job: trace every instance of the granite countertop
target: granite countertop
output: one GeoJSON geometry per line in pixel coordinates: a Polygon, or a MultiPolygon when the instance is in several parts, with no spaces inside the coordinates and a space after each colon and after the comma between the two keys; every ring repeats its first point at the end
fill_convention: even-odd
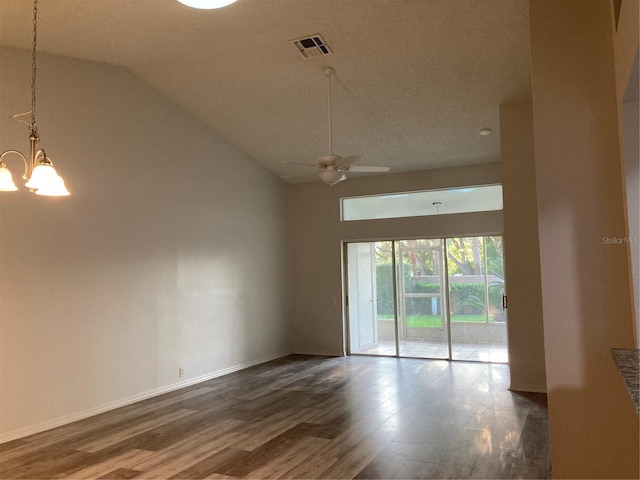
{"type": "Polygon", "coordinates": [[[625,384],[637,411],[640,416],[640,350],[636,349],[629,349],[613,348],[612,353],[625,384]]]}

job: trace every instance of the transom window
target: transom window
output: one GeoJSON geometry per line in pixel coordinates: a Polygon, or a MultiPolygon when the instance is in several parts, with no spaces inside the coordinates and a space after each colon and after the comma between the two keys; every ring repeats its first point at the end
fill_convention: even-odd
{"type": "Polygon", "coordinates": [[[381,219],[466,213],[499,210],[503,208],[502,185],[484,185],[480,186],[409,192],[355,197],[341,198],[341,221],[347,221],[381,219]]]}

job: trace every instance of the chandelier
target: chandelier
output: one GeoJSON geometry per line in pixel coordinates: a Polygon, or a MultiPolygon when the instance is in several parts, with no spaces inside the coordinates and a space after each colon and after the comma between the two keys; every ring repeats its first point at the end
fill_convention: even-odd
{"type": "Polygon", "coordinates": [[[32,53],[31,100],[31,111],[24,114],[15,115],[10,118],[14,119],[30,113],[29,134],[29,157],[16,150],[7,150],[0,154],[0,191],[18,191],[11,174],[3,160],[7,155],[14,154],[22,158],[25,166],[23,177],[27,181],[24,186],[37,195],[48,196],[66,196],[70,194],[66,188],[63,180],[57,173],[50,158],[43,149],[36,149],[40,140],[36,120],[36,74],[37,70],[36,59],[37,29],[37,0],[33,1],[33,30],[32,53]]]}

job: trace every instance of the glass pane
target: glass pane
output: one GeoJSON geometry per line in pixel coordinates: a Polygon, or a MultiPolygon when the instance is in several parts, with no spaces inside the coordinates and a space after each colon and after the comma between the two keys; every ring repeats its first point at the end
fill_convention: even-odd
{"type": "Polygon", "coordinates": [[[447,251],[452,350],[452,360],[463,360],[503,362],[508,361],[506,345],[506,317],[502,308],[502,296],[504,292],[503,258],[502,251],[502,237],[468,237],[447,239],[447,251]]]}
{"type": "Polygon", "coordinates": [[[442,244],[439,239],[402,240],[396,243],[398,272],[398,327],[400,356],[431,358],[448,358],[448,348],[443,297],[443,267],[442,244]]]}
{"type": "Polygon", "coordinates": [[[502,236],[460,237],[445,239],[416,239],[395,242],[396,284],[396,301],[394,305],[392,255],[394,242],[361,242],[347,244],[348,336],[349,353],[355,354],[447,359],[469,361],[508,362],[506,326],[508,317],[502,303],[505,293],[503,246],[502,236]]]}
{"type": "Polygon", "coordinates": [[[342,207],[342,221],[364,220],[450,214],[498,210],[503,209],[501,185],[484,186],[400,193],[346,198],[341,199],[342,207]]]}
{"type": "Polygon", "coordinates": [[[501,236],[485,237],[486,255],[487,261],[489,314],[489,322],[507,323],[507,310],[503,308],[503,297],[505,293],[504,266],[503,242],[501,236]]]}
{"type": "Polygon", "coordinates": [[[392,265],[391,258],[391,242],[367,242],[347,244],[347,258],[349,334],[349,345],[350,353],[357,354],[382,355],[396,356],[393,302],[392,265]]]}

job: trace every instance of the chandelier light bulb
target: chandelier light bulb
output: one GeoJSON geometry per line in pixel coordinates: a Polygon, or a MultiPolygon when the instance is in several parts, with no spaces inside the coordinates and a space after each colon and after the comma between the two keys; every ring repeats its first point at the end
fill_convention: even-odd
{"type": "Polygon", "coordinates": [[[34,169],[29,180],[25,185],[27,187],[34,190],[46,187],[57,175],[56,170],[50,165],[42,164],[38,164],[34,169]]]}
{"type": "Polygon", "coordinates": [[[67,196],[71,193],[67,190],[63,180],[60,176],[56,175],[49,179],[46,185],[36,190],[35,194],[42,196],[67,196]]]}
{"type": "Polygon", "coordinates": [[[5,165],[0,163],[0,191],[16,191],[17,189],[12,177],[11,172],[7,169],[5,165]]]}

